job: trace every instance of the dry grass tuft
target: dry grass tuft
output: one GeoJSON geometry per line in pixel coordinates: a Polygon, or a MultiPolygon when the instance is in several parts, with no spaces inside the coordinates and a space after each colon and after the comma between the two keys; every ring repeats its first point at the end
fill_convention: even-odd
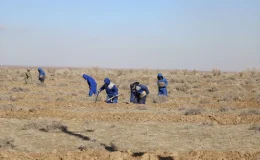
{"type": "Polygon", "coordinates": [[[221,71],[218,69],[213,69],[212,72],[213,76],[220,76],[221,75],[221,71]]]}
{"type": "Polygon", "coordinates": [[[203,110],[199,108],[192,108],[188,110],[183,114],[188,115],[198,115],[202,114],[203,110]]]}
{"type": "Polygon", "coordinates": [[[208,104],[212,101],[210,99],[206,97],[203,97],[199,99],[200,104],[208,104]]]}
{"type": "Polygon", "coordinates": [[[57,85],[59,86],[57,87],[64,87],[69,85],[66,83],[61,83],[57,85]]]}
{"type": "Polygon", "coordinates": [[[214,124],[214,122],[210,121],[205,121],[207,122],[202,122],[200,126],[213,126],[214,124]]]}
{"type": "Polygon", "coordinates": [[[16,96],[12,95],[11,95],[9,99],[11,100],[9,101],[13,101],[13,102],[18,100],[18,98],[16,96]]]}
{"type": "Polygon", "coordinates": [[[219,88],[215,87],[217,86],[213,86],[207,90],[210,92],[215,92],[219,91],[219,88]]]}
{"type": "Polygon", "coordinates": [[[61,102],[66,100],[65,99],[61,97],[60,97],[56,99],[57,102],[61,102]]]}
{"type": "Polygon", "coordinates": [[[224,106],[223,106],[218,110],[221,112],[227,112],[233,110],[232,108],[224,106]]]}
{"type": "Polygon", "coordinates": [[[259,130],[260,132],[260,125],[254,125],[250,127],[249,130],[253,130],[258,132],[259,130]]]}
{"type": "Polygon", "coordinates": [[[10,90],[13,92],[28,92],[30,90],[28,88],[14,87],[10,90]]]}
{"type": "Polygon", "coordinates": [[[32,129],[39,130],[44,132],[59,131],[63,128],[67,126],[62,125],[61,122],[57,121],[48,121],[44,120],[42,121],[41,121],[29,123],[25,125],[24,126],[22,129],[23,130],[27,130],[32,129]]]}
{"type": "Polygon", "coordinates": [[[249,109],[251,110],[247,110],[240,113],[240,115],[260,115],[260,110],[254,109],[249,109]]]}
{"type": "Polygon", "coordinates": [[[149,109],[145,106],[138,106],[137,109],[140,110],[147,110],[149,109]]]}
{"type": "Polygon", "coordinates": [[[0,141],[0,149],[14,149],[15,147],[14,143],[14,139],[9,137],[7,138],[1,138],[0,141]]]}
{"type": "Polygon", "coordinates": [[[86,146],[81,146],[77,148],[77,149],[81,151],[85,151],[89,148],[86,146]]]}
{"type": "Polygon", "coordinates": [[[219,99],[219,101],[223,101],[227,102],[236,101],[242,100],[244,96],[244,93],[240,92],[230,91],[226,93],[219,99]]]}
{"type": "Polygon", "coordinates": [[[182,83],[184,84],[177,84],[175,87],[177,91],[187,92],[190,88],[191,90],[191,86],[188,84],[186,83],[182,83]]]}
{"type": "Polygon", "coordinates": [[[17,107],[11,104],[2,104],[4,105],[0,105],[0,110],[9,111],[17,111],[22,109],[19,107],[17,107]]]}
{"type": "Polygon", "coordinates": [[[168,101],[168,97],[166,96],[161,96],[155,95],[153,96],[152,97],[152,102],[155,103],[164,103],[168,101]]]}

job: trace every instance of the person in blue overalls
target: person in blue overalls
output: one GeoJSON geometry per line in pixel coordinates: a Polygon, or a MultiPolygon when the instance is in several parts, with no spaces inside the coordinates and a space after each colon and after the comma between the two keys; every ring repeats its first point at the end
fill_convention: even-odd
{"type": "Polygon", "coordinates": [[[140,104],[145,104],[146,102],[146,98],[148,94],[149,96],[149,90],[147,86],[143,85],[138,82],[134,82],[134,83],[130,85],[130,102],[140,104]]]}
{"type": "Polygon", "coordinates": [[[157,80],[158,90],[158,94],[159,96],[163,95],[164,96],[168,96],[167,88],[168,84],[168,82],[166,78],[165,79],[161,73],[159,73],[157,77],[158,81],[157,80]]]}
{"type": "Polygon", "coordinates": [[[117,86],[113,83],[111,82],[109,78],[105,78],[104,81],[104,85],[99,89],[98,93],[102,92],[105,88],[107,95],[106,103],[117,103],[118,101],[118,90],[117,86]]]}
{"type": "Polygon", "coordinates": [[[88,75],[84,74],[83,73],[83,77],[87,82],[89,86],[89,97],[93,96],[92,95],[97,93],[97,84],[94,78],[88,75]]]}
{"type": "Polygon", "coordinates": [[[38,68],[39,76],[38,77],[40,82],[43,83],[45,79],[46,75],[42,68],[38,68]]]}

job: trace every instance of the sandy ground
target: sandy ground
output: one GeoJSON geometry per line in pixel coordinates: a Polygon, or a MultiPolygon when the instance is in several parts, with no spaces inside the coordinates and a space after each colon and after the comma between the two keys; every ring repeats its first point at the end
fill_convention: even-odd
{"type": "MultiPolygon", "coordinates": [[[[172,77],[183,76],[176,73],[166,73],[173,84],[169,87],[170,97],[166,100],[156,99],[156,89],[153,89],[153,71],[145,77],[141,77],[146,84],[150,84],[152,93],[146,105],[127,104],[129,97],[128,84],[122,85],[126,80],[133,77],[126,77],[126,73],[119,73],[125,75],[117,81],[122,95],[118,104],[107,104],[102,102],[106,93],[102,93],[97,103],[94,103],[95,97],[87,97],[88,88],[86,83],[81,79],[80,74],[85,70],[70,70],[64,74],[64,69],[56,70],[57,74],[47,78],[45,84],[40,84],[34,79],[32,84],[27,85],[23,84],[23,69],[14,68],[10,69],[1,69],[0,100],[0,159],[94,159],[104,159],[125,160],[129,159],[152,160],[185,160],[214,159],[219,160],[234,159],[245,159],[260,160],[260,104],[257,97],[259,86],[258,76],[251,78],[255,81],[249,84],[243,83],[249,79],[237,76],[226,83],[223,79],[232,73],[227,73],[221,77],[212,77],[208,79],[198,80],[204,75],[189,75],[198,81],[189,84],[202,87],[195,87],[179,91],[178,87],[179,83],[174,82],[172,77]],[[225,94],[233,92],[236,96],[228,100],[221,100],[225,94]],[[215,92],[207,92],[213,83],[219,89],[215,92]],[[239,92],[233,86],[239,82],[239,92]],[[19,78],[14,78],[17,73],[19,78]]],[[[96,78],[101,85],[102,81],[101,74],[111,74],[107,71],[98,70],[96,78]]],[[[36,72],[32,73],[36,78],[36,72]]],[[[115,77],[119,74],[117,70],[115,77]]]]}

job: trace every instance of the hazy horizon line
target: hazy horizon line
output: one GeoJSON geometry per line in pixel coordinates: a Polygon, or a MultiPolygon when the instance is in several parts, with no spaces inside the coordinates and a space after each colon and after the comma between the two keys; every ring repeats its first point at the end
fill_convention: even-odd
{"type": "Polygon", "coordinates": [[[207,70],[188,69],[186,68],[170,68],[166,69],[160,68],[140,68],[142,67],[131,68],[121,67],[123,68],[115,67],[108,67],[90,66],[56,66],[48,65],[44,66],[26,65],[0,65],[1,69],[2,67],[13,68],[48,68],[65,69],[65,68],[72,69],[87,69],[96,68],[108,70],[131,70],[129,69],[138,70],[160,70],[164,71],[177,70],[184,70],[191,71],[195,70],[201,72],[209,72],[215,69],[217,69],[223,72],[233,72],[237,73],[242,71],[251,70],[255,70],[259,71],[259,69],[255,67],[251,68],[247,68],[243,70],[237,71],[232,71],[215,68],[214,68],[207,70]]]}

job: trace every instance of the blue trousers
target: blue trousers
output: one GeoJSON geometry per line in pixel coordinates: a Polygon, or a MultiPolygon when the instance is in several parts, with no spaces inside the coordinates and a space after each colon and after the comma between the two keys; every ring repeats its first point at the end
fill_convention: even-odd
{"type": "Polygon", "coordinates": [[[89,96],[90,98],[93,94],[97,94],[97,86],[93,86],[95,87],[91,87],[91,89],[89,91],[89,96]]]}
{"type": "Polygon", "coordinates": [[[131,102],[138,104],[145,104],[146,102],[146,96],[142,98],[135,97],[135,99],[131,102]]]}
{"type": "Polygon", "coordinates": [[[167,88],[159,88],[158,90],[158,94],[159,96],[163,95],[164,96],[168,96],[167,88]]]}
{"type": "MultiPolygon", "coordinates": [[[[111,100],[106,100],[106,103],[117,103],[118,101],[118,97],[116,97],[111,100]]],[[[107,99],[112,98],[108,96],[107,99]]],[[[112,95],[112,97],[113,97],[113,96],[112,95]]]]}

